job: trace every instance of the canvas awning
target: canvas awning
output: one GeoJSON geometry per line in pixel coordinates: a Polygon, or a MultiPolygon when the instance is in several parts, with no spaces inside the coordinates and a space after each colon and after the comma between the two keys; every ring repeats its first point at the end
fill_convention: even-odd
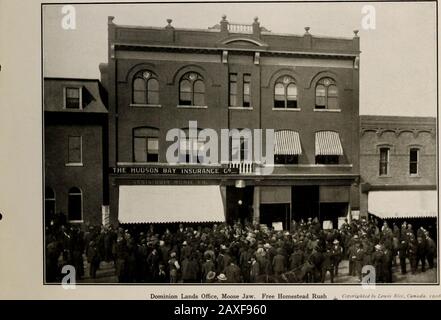
{"type": "Polygon", "coordinates": [[[302,155],[302,150],[300,140],[298,132],[290,130],[281,130],[275,132],[275,145],[274,154],[279,155],[302,155]]]}
{"type": "Polygon", "coordinates": [[[331,156],[329,155],[339,156],[343,155],[343,150],[339,135],[337,132],[329,131],[319,131],[321,132],[316,132],[315,137],[315,155],[318,156],[318,155],[331,156]]]}
{"type": "Polygon", "coordinates": [[[437,217],[437,194],[435,190],[405,190],[401,191],[370,191],[368,195],[368,212],[382,219],[395,218],[420,218],[429,217],[433,218],[437,217]]]}
{"type": "Polygon", "coordinates": [[[182,222],[186,223],[205,222],[225,222],[224,207],[220,187],[217,185],[187,185],[183,186],[169,185],[129,185],[129,186],[119,186],[119,206],[118,219],[120,223],[173,223],[182,222]]]}

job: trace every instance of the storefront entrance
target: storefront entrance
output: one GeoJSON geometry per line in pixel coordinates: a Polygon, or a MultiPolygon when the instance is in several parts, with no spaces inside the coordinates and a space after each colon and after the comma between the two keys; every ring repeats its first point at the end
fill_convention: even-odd
{"type": "Polygon", "coordinates": [[[234,186],[227,186],[226,194],[227,212],[227,218],[226,216],[227,223],[233,223],[239,220],[242,224],[246,222],[253,222],[253,208],[254,186],[247,186],[243,188],[238,188],[234,186]]]}
{"type": "Polygon", "coordinates": [[[320,219],[319,186],[292,186],[292,219],[298,222],[302,219],[306,221],[310,218],[314,218],[316,217],[320,219]]]}
{"type": "Polygon", "coordinates": [[[270,204],[260,204],[260,223],[265,224],[270,228],[274,227],[273,223],[281,223],[284,230],[289,230],[290,226],[290,203],[274,203],[270,204]]]}

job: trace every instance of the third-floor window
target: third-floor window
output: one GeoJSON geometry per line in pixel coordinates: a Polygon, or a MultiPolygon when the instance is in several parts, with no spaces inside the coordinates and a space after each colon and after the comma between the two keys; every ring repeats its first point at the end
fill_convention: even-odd
{"type": "Polygon", "coordinates": [[[274,108],[281,109],[285,108],[286,109],[294,109],[298,107],[297,102],[297,87],[295,81],[292,77],[288,76],[283,76],[276,81],[274,88],[274,108]]]}
{"type": "Polygon", "coordinates": [[[133,83],[132,103],[137,104],[144,104],[155,105],[159,104],[159,84],[157,78],[155,74],[149,71],[144,70],[137,73],[134,78],[133,83]]]}

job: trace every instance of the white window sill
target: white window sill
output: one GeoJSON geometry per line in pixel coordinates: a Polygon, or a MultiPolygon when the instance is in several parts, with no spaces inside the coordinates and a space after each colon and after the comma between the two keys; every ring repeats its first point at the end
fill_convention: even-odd
{"type": "Polygon", "coordinates": [[[229,106],[228,109],[233,110],[239,110],[252,111],[253,109],[253,107],[241,107],[229,106]]]}
{"type": "Polygon", "coordinates": [[[274,108],[273,106],[272,110],[275,111],[290,111],[297,112],[301,111],[301,108],[274,108]]]}
{"type": "Polygon", "coordinates": [[[409,174],[409,177],[412,178],[420,178],[422,177],[418,174],[409,174]]]}
{"type": "Polygon", "coordinates": [[[130,107],[143,108],[161,108],[162,106],[163,105],[151,104],[132,104],[134,103],[130,104],[130,107]]]}
{"type": "Polygon", "coordinates": [[[393,176],[389,175],[378,175],[378,178],[390,178],[393,176]]]}
{"type": "Polygon", "coordinates": [[[83,163],[66,163],[65,166],[68,167],[82,167],[84,166],[83,163]]]}
{"type": "Polygon", "coordinates": [[[315,107],[314,112],[335,112],[333,113],[337,112],[341,112],[341,109],[316,109],[315,107]]]}
{"type": "Polygon", "coordinates": [[[81,220],[68,220],[69,223],[82,223],[85,221],[81,220]]]}
{"type": "Polygon", "coordinates": [[[177,108],[184,109],[206,109],[209,107],[207,106],[202,106],[186,105],[177,105],[177,108]]]}

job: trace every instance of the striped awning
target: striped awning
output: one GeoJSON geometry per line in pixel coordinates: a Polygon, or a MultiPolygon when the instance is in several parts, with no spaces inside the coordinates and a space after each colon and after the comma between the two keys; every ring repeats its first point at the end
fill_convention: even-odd
{"type": "Polygon", "coordinates": [[[337,132],[331,131],[319,131],[321,132],[316,132],[315,137],[315,155],[326,155],[324,156],[330,155],[339,156],[343,155],[343,150],[339,135],[337,132]]]}
{"type": "Polygon", "coordinates": [[[300,140],[298,132],[290,130],[281,130],[275,132],[275,145],[274,154],[279,155],[302,155],[302,150],[300,140]]]}

